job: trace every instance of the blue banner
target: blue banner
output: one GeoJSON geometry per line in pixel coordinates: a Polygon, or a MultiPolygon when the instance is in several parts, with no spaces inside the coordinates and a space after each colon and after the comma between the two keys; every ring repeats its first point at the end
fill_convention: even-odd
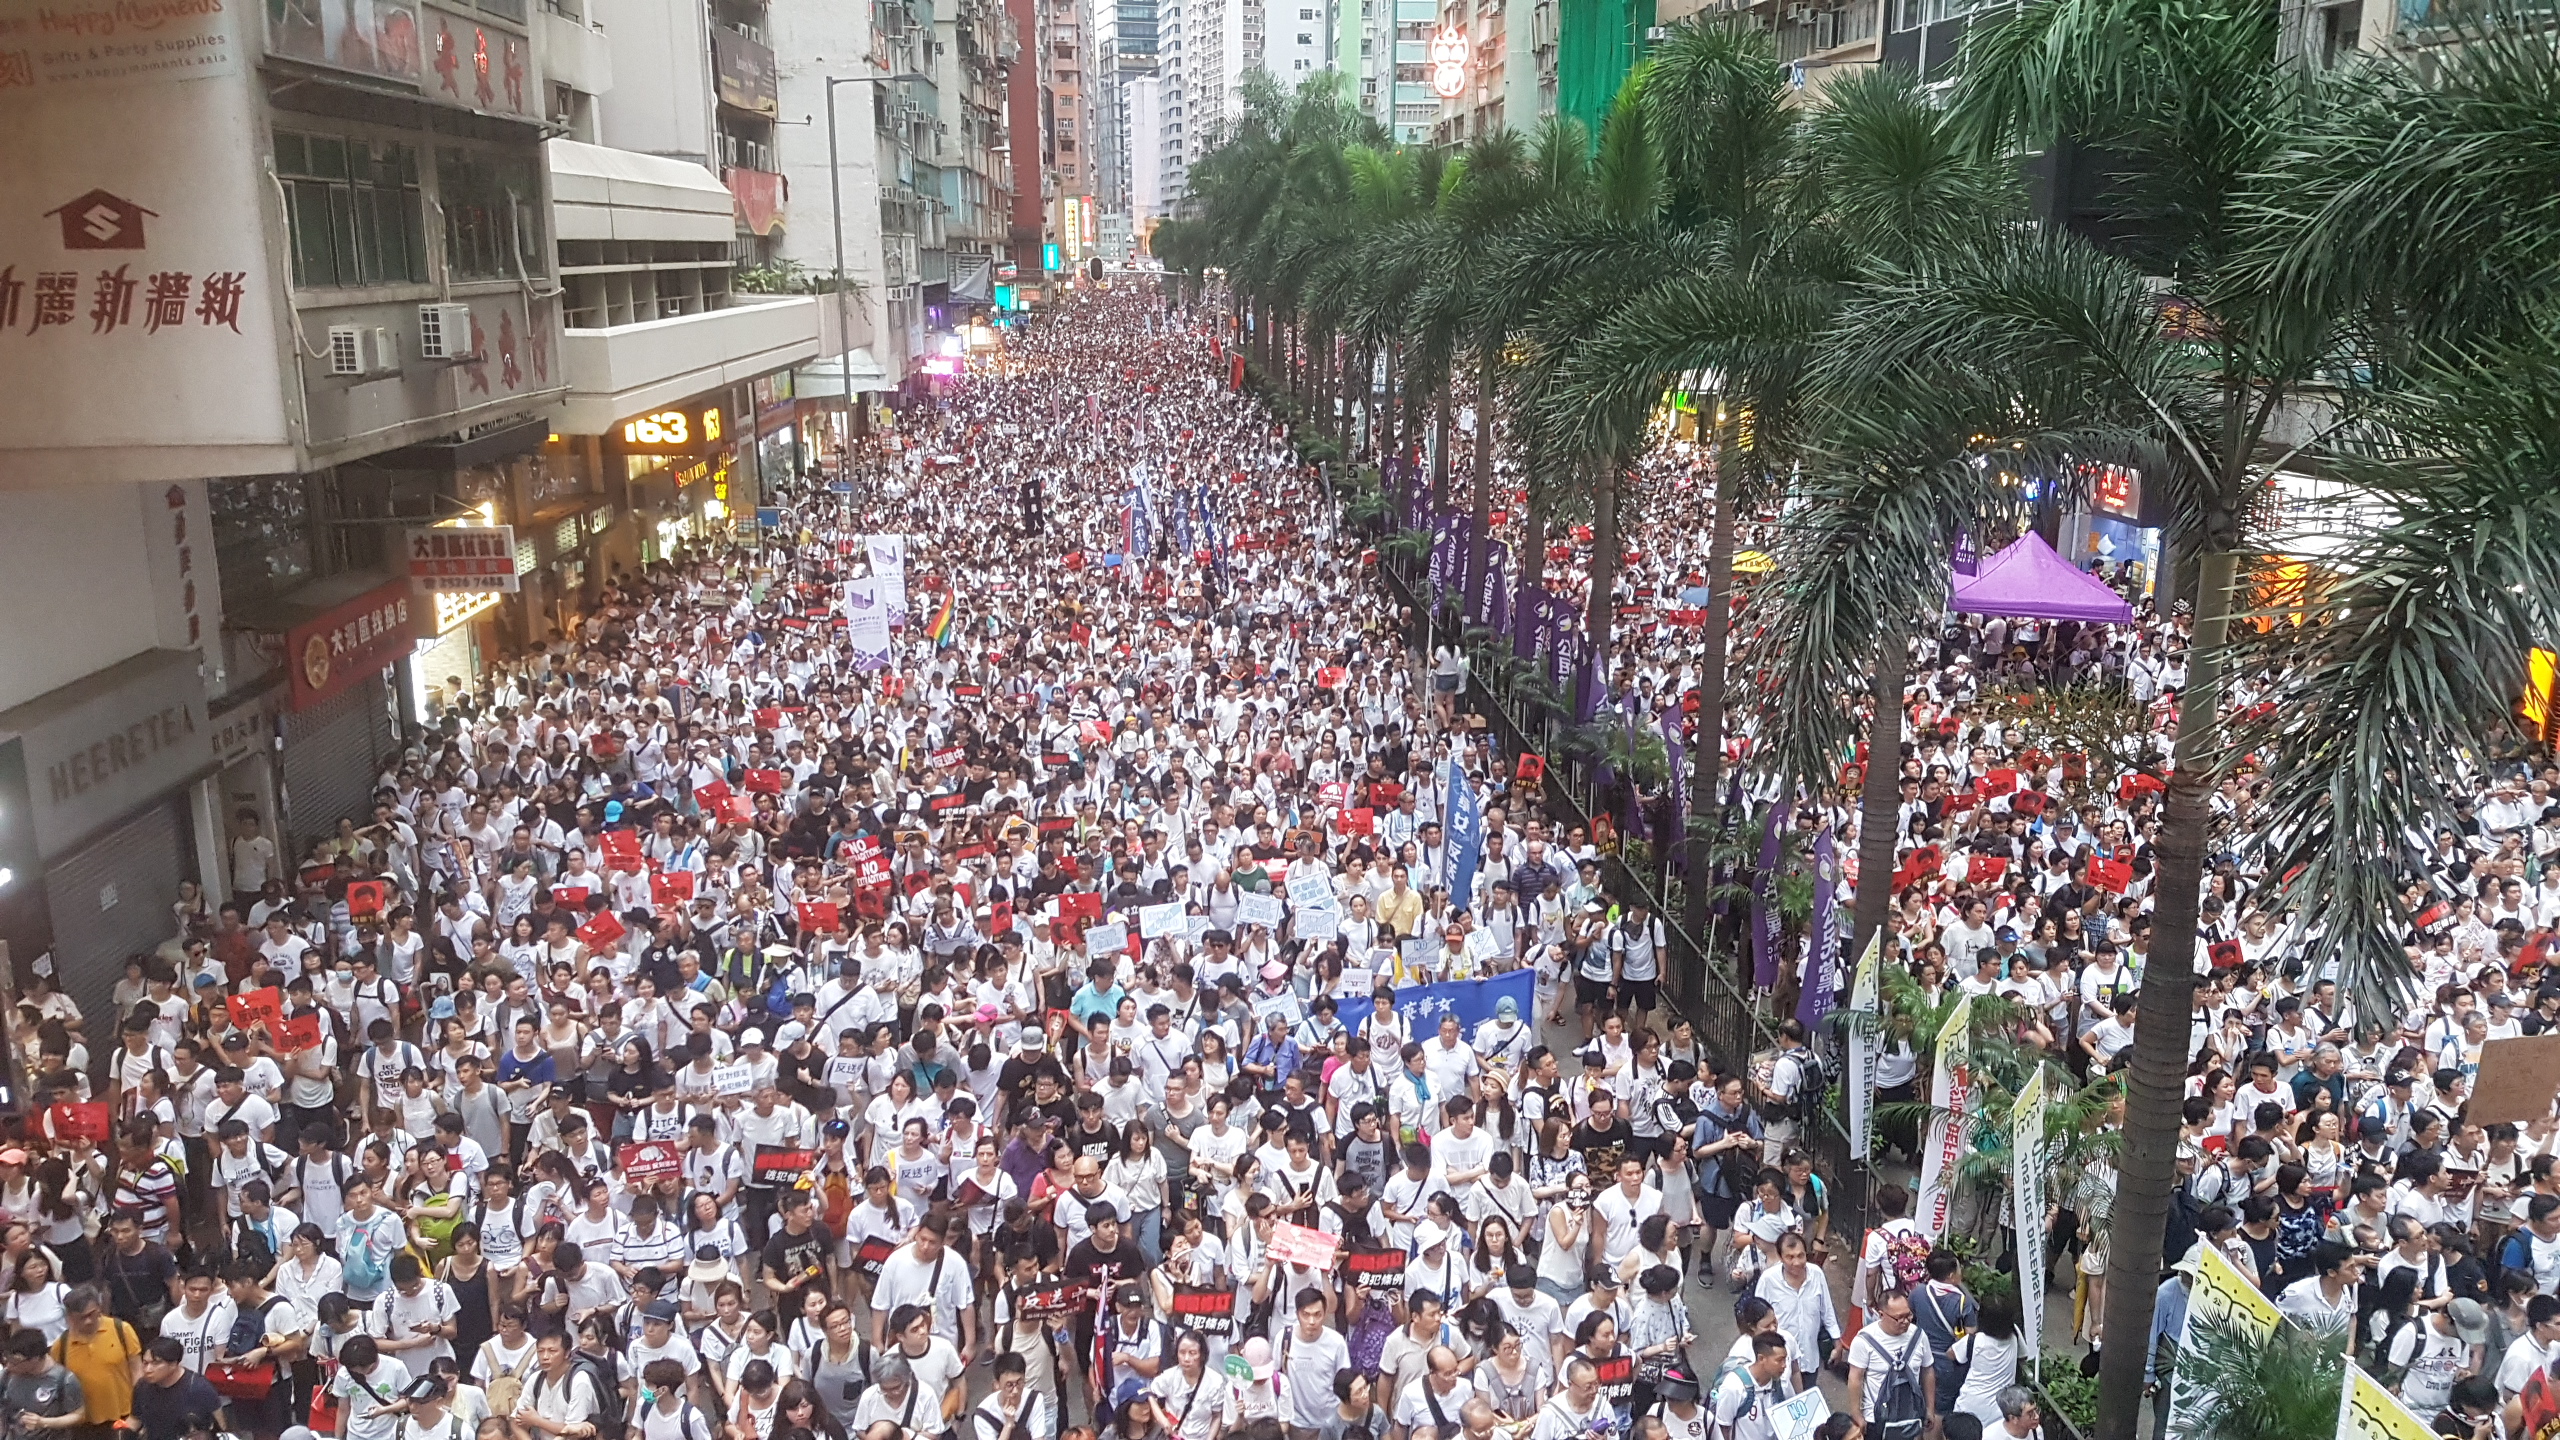
{"type": "Polygon", "coordinates": [[[1515,1001],[1521,1020],[1534,1025],[1534,972],[1524,967],[1488,979],[1403,987],[1396,992],[1395,1010],[1407,1037],[1428,1042],[1436,1034],[1440,1016],[1454,1014],[1460,1019],[1462,1037],[1471,1040],[1477,1027],[1495,1016],[1500,1001],[1506,997],[1515,1001]]]}
{"type": "Polygon", "coordinates": [[[1505,583],[1508,550],[1500,540],[1486,542],[1483,571],[1476,581],[1479,609],[1478,619],[1497,636],[1508,634],[1510,627],[1510,592],[1505,583]]]}
{"type": "Polygon", "coordinates": [[[1838,964],[1837,899],[1838,866],[1835,839],[1831,827],[1826,823],[1817,834],[1812,850],[1815,875],[1805,955],[1800,974],[1801,990],[1796,1015],[1810,1032],[1815,1031],[1832,1008],[1839,985],[1838,964]]]}
{"type": "Polygon", "coordinates": [[[1448,854],[1447,888],[1452,910],[1471,910],[1473,887],[1482,856],[1484,829],[1481,799],[1454,757],[1444,762],[1448,798],[1443,828],[1448,854]]]}

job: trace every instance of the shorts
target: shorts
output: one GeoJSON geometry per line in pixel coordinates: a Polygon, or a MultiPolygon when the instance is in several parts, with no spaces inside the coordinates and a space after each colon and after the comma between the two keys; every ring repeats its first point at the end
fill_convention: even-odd
{"type": "Polygon", "coordinates": [[[1455,673],[1435,673],[1433,677],[1433,687],[1436,693],[1443,695],[1454,695],[1458,692],[1461,676],[1455,673]]]}
{"type": "Polygon", "coordinates": [[[1623,1002],[1629,1008],[1640,1012],[1655,1009],[1660,988],[1658,980],[1648,979],[1644,980],[1627,980],[1622,982],[1623,1002]]]}
{"type": "Polygon", "coordinates": [[[1601,1007],[1608,1004],[1611,982],[1593,979],[1577,972],[1575,976],[1576,1005],[1583,1007],[1601,1007]]]}
{"type": "Polygon", "coordinates": [[[1712,1230],[1725,1230],[1731,1228],[1741,1203],[1739,1198],[1708,1194],[1704,1194],[1699,1197],[1701,1223],[1712,1230]]]}

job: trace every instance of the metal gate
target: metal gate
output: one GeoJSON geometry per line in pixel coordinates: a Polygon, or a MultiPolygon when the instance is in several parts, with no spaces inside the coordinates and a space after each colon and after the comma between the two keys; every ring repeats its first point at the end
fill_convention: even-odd
{"type": "Polygon", "coordinates": [[[149,954],[177,933],[172,908],[180,882],[195,875],[182,801],[169,796],[95,837],[81,848],[47,866],[45,880],[54,933],[53,953],[58,981],[85,1014],[94,1049],[116,1033],[116,1022],[106,1017],[112,991],[129,956],[149,954]]]}
{"type": "Polygon", "coordinates": [[[381,759],[392,743],[382,680],[375,675],[306,711],[289,713],[284,719],[282,760],[284,820],[290,842],[281,858],[287,877],[310,843],[333,834],[341,816],[355,817],[361,825],[372,823],[368,799],[381,759]]]}

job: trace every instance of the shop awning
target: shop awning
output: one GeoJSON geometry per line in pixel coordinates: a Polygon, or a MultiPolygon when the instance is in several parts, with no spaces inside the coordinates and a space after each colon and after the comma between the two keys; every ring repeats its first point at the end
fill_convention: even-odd
{"type": "MultiPolygon", "coordinates": [[[[795,369],[793,380],[793,394],[800,398],[821,398],[841,396],[846,393],[846,361],[836,356],[804,363],[795,369]]],[[[854,394],[895,390],[898,384],[867,347],[856,347],[849,353],[850,387],[854,394]]]]}
{"type": "Polygon", "coordinates": [[[2033,531],[1982,561],[1975,576],[1956,576],[1949,608],[1960,613],[2121,624],[2132,620],[2131,606],[2124,599],[2093,576],[2074,567],[2033,531]]]}

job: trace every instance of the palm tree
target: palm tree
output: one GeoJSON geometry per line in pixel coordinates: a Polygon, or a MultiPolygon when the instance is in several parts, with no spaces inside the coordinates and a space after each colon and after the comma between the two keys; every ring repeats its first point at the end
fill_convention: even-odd
{"type": "MultiPolygon", "coordinates": [[[[1710,241],[1710,264],[1668,276],[1594,338],[1580,364],[1587,394],[1618,402],[1661,391],[1683,374],[1701,375],[1712,398],[1715,500],[1706,579],[1710,594],[1690,786],[1690,873],[1701,877],[1720,795],[1737,517],[1779,492],[1802,462],[1808,438],[1805,378],[1823,332],[1862,276],[1889,270],[2015,210],[2019,200],[2005,170],[1967,152],[1941,114],[1898,72],[1878,70],[1832,85],[1811,112],[1792,107],[1784,74],[1760,33],[1711,22],[1683,27],[1655,57],[1644,95],[1662,133],[1680,137],[1670,153],[1672,209],[1710,241]]],[[[1866,835],[1889,871],[1895,790],[1869,786],[1866,835]]],[[[1883,921],[1885,895],[1871,887],[1861,894],[1853,953],[1883,921]]],[[[1881,647],[1877,693],[1900,693],[1900,644],[1881,647]]],[[[1688,887],[1686,925],[1702,931],[1708,887],[1688,887]]],[[[1899,707],[1886,707],[1896,728],[1882,753],[1899,753],[1899,707]]]]}
{"type": "MultiPolygon", "coordinates": [[[[1903,397],[1917,421],[1954,419],[2067,479],[2076,460],[2131,460],[2167,501],[2170,548],[2196,557],[2195,617],[2157,858],[2153,941],[2131,1054],[2105,1323],[2110,1335],[2143,1334],[2159,1267],[2189,1036],[2198,910],[2214,787],[2240,753],[2222,712],[2224,682],[2234,662],[2269,663],[2281,691],[2266,760],[2287,806],[2268,833],[2290,896],[2314,918],[2314,960],[2334,956],[2363,1014],[2390,1007],[2409,983],[2400,942],[2408,920],[2389,884],[2406,859],[2385,821],[2430,810],[2454,752],[2486,745],[2506,710],[2479,697],[2516,691],[2531,620],[2549,620],[2546,565],[2521,553],[2550,534],[2549,490],[2517,482],[2553,452],[2514,457],[2497,483],[2463,468],[2457,419],[2411,393],[2400,334],[2373,321],[2394,308],[2390,278],[2425,279],[2427,296],[2478,292],[2303,232],[2302,201],[2286,197],[2289,166],[2344,175],[2341,157],[2385,145],[2371,87],[2333,94],[2278,59],[2276,13],[2234,0],[2039,0],[1974,36],[1951,110],[1991,153],[2068,138],[2101,156],[2119,222],[2109,255],[2074,237],[2003,233],[1928,259],[1865,292],[1826,339],[1825,378],[1843,393],[1903,397]],[[2252,518],[2275,472],[2309,455],[2357,478],[2396,512],[2355,546],[2355,570],[2298,632],[2233,637],[2245,565],[2269,540],[2252,518]],[[2411,614],[2388,585],[2457,550],[2452,524],[2474,549],[2428,592],[2443,608],[2411,614]],[[2165,334],[2153,275],[2194,304],[2204,323],[2165,334]],[[2306,160],[2291,147],[2306,134],[2324,141],[2306,160]],[[2519,544],[2477,545],[2480,526],[2519,544]],[[2281,263],[2305,283],[2267,284],[2281,263]]],[[[1991,457],[1979,439],[1938,450],[1940,512],[1907,517],[1894,545],[1934,576],[1963,511],[1961,462],[1991,457]]],[[[2130,1437],[2143,1377],[2140,1345],[2107,1346],[2101,1380],[2100,1435],[2130,1437]]],[[[1845,625],[1802,632],[1815,649],[1785,661],[1790,682],[1848,671],[1875,633],[1845,625]]],[[[2491,380],[2478,366],[2462,371],[2509,397],[2490,417],[2520,424],[2543,402],[2536,369],[2509,362],[2491,380]]],[[[2411,147],[2437,166],[2460,153],[2448,116],[2435,143],[2411,147]]],[[[2405,156],[2402,195],[2423,210],[2425,162],[2405,156]]]]}

